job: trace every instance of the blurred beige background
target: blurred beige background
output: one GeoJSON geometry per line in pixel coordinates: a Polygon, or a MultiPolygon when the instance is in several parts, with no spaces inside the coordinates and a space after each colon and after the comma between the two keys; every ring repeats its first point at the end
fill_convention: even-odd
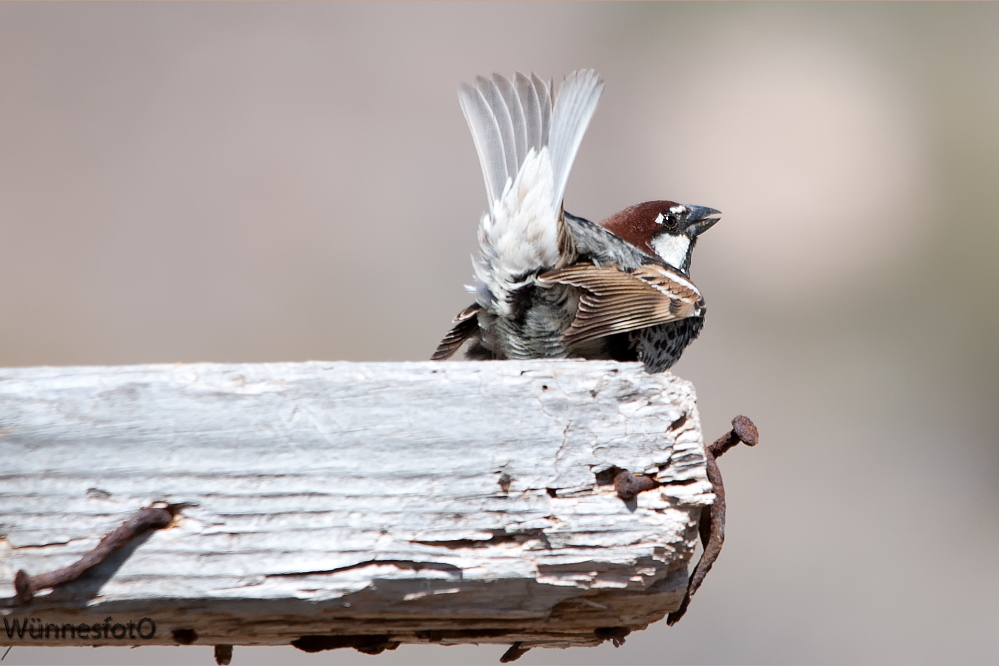
{"type": "MultiPolygon", "coordinates": [[[[692,271],[710,306],[706,330],[675,369],[697,385],[706,437],[718,437],[737,413],[749,414],[763,431],[759,448],[734,450],[723,461],[730,504],[727,548],[685,618],[675,629],[658,623],[618,648],[531,652],[519,663],[985,663],[999,659],[999,427],[992,422],[999,405],[999,4],[983,4],[651,4],[1,3],[0,16],[0,365],[116,364],[178,361],[425,360],[467,297],[476,224],[486,202],[477,159],[456,99],[456,86],[478,74],[524,70],[559,79],[574,68],[596,67],[608,83],[566,193],[568,210],[597,220],[641,199],[664,198],[719,208],[725,219],[701,240],[692,271]]],[[[496,663],[503,648],[404,647],[374,658],[347,650],[309,655],[288,648],[236,649],[233,664],[362,664],[496,663]]],[[[33,649],[18,646],[5,663],[212,663],[211,648],[33,649]]]]}

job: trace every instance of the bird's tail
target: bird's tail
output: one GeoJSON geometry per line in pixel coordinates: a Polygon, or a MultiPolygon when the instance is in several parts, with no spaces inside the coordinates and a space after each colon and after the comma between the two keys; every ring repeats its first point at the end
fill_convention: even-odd
{"type": "Polygon", "coordinates": [[[573,161],[603,89],[603,84],[594,70],[578,70],[568,76],[556,96],[552,96],[552,84],[518,72],[512,81],[496,73],[490,78],[478,77],[474,85],[464,84],[459,88],[459,100],[478,153],[489,200],[489,214],[483,217],[479,232],[482,257],[475,265],[480,305],[485,306],[496,299],[505,300],[505,295],[517,287],[517,279],[538,269],[554,267],[563,253],[564,231],[560,228],[562,200],[573,161]]]}
{"type": "Polygon", "coordinates": [[[603,90],[603,84],[594,70],[577,70],[568,76],[557,95],[553,99],[551,82],[545,82],[533,73],[530,77],[518,72],[512,81],[496,73],[491,78],[477,77],[475,85],[463,84],[459,90],[459,101],[473,137],[483,173],[491,210],[500,202],[508,182],[515,180],[532,149],[537,153],[548,146],[553,173],[553,204],[560,207],[570,171],[580,144],[603,90]]]}

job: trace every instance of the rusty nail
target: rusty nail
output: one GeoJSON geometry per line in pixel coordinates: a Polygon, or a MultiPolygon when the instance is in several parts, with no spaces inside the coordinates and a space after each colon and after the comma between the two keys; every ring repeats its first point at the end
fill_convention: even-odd
{"type": "Polygon", "coordinates": [[[754,423],[746,416],[738,415],[732,421],[733,429],[721,437],[708,447],[713,455],[716,459],[734,446],[741,442],[751,447],[757,445],[759,437],[758,430],[754,423]]]}
{"type": "Polygon", "coordinates": [[[633,474],[627,470],[623,470],[614,477],[614,485],[618,496],[625,501],[629,501],[635,498],[638,493],[655,488],[659,485],[657,481],[651,477],[643,474],[633,474]]]}
{"type": "Polygon", "coordinates": [[[687,590],[679,608],[667,616],[667,624],[671,626],[677,623],[686,613],[691,600],[720,554],[724,541],[726,510],[725,490],[721,473],[717,460],[724,452],[741,442],[753,447],[758,443],[759,433],[754,423],[747,417],[740,415],[732,420],[733,429],[705,448],[707,478],[714,488],[715,500],[712,505],[703,511],[698,526],[703,548],[703,552],[690,577],[687,590]]]}
{"type": "Polygon", "coordinates": [[[500,663],[508,663],[516,661],[530,650],[530,648],[524,648],[522,642],[515,642],[510,647],[500,658],[500,663]]]}
{"type": "Polygon", "coordinates": [[[76,580],[89,570],[103,562],[113,553],[137,535],[148,529],[158,529],[166,526],[172,521],[173,515],[167,508],[144,508],[132,516],[119,527],[102,538],[96,547],[85,554],[75,563],[52,572],[31,576],[21,569],[15,575],[14,584],[17,597],[23,603],[28,603],[39,590],[55,587],[76,580]]]}
{"type": "Polygon", "coordinates": [[[220,644],[214,646],[214,655],[215,661],[218,666],[228,666],[231,661],[233,650],[233,645],[220,644]]]}
{"type": "Polygon", "coordinates": [[[197,631],[191,628],[181,628],[175,629],[171,632],[172,639],[179,644],[186,645],[190,645],[194,643],[198,640],[198,636],[197,631]]]}
{"type": "Polygon", "coordinates": [[[625,643],[627,636],[631,633],[631,629],[619,626],[617,627],[601,627],[594,630],[595,636],[603,641],[610,640],[615,647],[619,647],[625,643]]]}

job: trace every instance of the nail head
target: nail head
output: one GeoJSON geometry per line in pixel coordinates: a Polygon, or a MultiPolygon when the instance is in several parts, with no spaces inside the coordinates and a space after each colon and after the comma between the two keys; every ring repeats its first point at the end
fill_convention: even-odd
{"type": "Polygon", "coordinates": [[[740,440],[748,446],[755,446],[758,442],[758,430],[754,423],[746,416],[740,415],[732,419],[733,430],[740,440]]]}

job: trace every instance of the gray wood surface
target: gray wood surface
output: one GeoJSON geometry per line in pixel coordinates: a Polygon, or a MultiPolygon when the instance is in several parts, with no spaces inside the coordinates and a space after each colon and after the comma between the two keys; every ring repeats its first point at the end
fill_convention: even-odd
{"type": "Polygon", "coordinates": [[[149,638],[42,636],[0,634],[0,645],[172,644],[196,635],[197,644],[282,644],[308,635],[338,635],[341,643],[391,647],[400,642],[524,642],[524,647],[590,645],[658,620],[680,605],[701,509],[713,501],[692,385],[669,374],[649,375],[636,363],[569,361],[500,362],[198,364],[0,369],[0,613],[8,624],[31,617],[42,624],[155,621],[156,634],[149,638]],[[180,511],[170,527],[144,535],[78,581],[40,594],[26,606],[13,598],[13,576],[19,568],[35,575],[71,564],[139,508],[167,504],[180,511]],[[609,482],[619,468],[655,475],[662,485],[624,503],[609,482]]]}

